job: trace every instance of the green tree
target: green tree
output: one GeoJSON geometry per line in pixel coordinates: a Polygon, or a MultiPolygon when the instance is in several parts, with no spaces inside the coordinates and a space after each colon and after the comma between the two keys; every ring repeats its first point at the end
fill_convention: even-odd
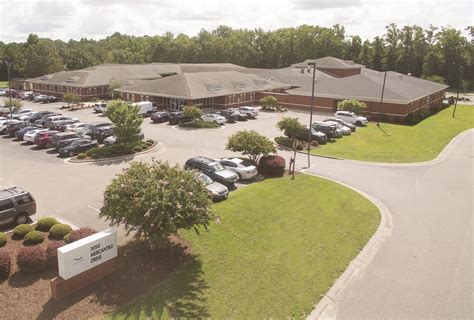
{"type": "Polygon", "coordinates": [[[385,38],[386,46],[387,50],[385,63],[386,67],[386,70],[397,70],[397,66],[398,66],[397,62],[399,54],[399,35],[400,31],[396,24],[392,23],[386,27],[386,31],[385,38]]]}
{"type": "Polygon", "coordinates": [[[35,35],[30,35],[26,44],[26,58],[25,75],[28,77],[35,77],[56,72],[63,69],[63,60],[55,46],[54,42],[48,39],[40,39],[35,35]]]}
{"type": "Polygon", "coordinates": [[[425,77],[426,80],[439,83],[441,84],[445,84],[445,80],[442,76],[436,75],[433,75],[425,77]]]}
{"type": "Polygon", "coordinates": [[[109,94],[113,100],[114,98],[115,100],[115,94],[116,94],[115,90],[121,87],[122,85],[120,81],[118,80],[112,80],[109,84],[108,88],[109,94]]]}
{"type": "Polygon", "coordinates": [[[80,100],[80,96],[76,93],[74,92],[70,92],[63,95],[63,100],[68,103],[68,107],[71,104],[78,104],[80,100]]]}
{"type": "Polygon", "coordinates": [[[9,99],[4,99],[4,103],[3,101],[4,107],[9,109],[10,117],[10,119],[12,119],[13,113],[21,109],[23,105],[22,101],[21,101],[17,99],[7,98],[9,99]]]}
{"type": "Polygon", "coordinates": [[[185,106],[182,111],[184,116],[187,117],[194,119],[200,118],[203,114],[202,110],[200,108],[193,106],[185,106]]]}
{"type": "Polygon", "coordinates": [[[349,112],[359,113],[367,108],[366,104],[357,100],[353,99],[347,99],[342,101],[338,102],[337,107],[338,110],[351,111],[349,112]]]}
{"type": "Polygon", "coordinates": [[[361,51],[358,58],[358,61],[362,64],[368,67],[371,67],[372,65],[372,48],[369,40],[365,40],[362,46],[361,51]]]}
{"type": "Polygon", "coordinates": [[[226,147],[226,149],[230,150],[234,152],[238,152],[249,157],[254,163],[257,163],[261,156],[276,152],[276,149],[273,143],[266,137],[253,130],[249,131],[245,130],[243,131],[239,131],[229,137],[226,147]]]}
{"type": "Polygon", "coordinates": [[[300,123],[298,118],[284,117],[278,122],[276,126],[280,131],[284,131],[287,136],[288,134],[288,137],[293,139],[297,133],[304,130],[305,126],[304,125],[300,123]]]}
{"type": "Polygon", "coordinates": [[[384,63],[383,63],[385,56],[385,49],[383,41],[383,39],[379,37],[375,37],[373,42],[372,45],[372,62],[371,67],[376,70],[380,71],[384,70],[384,63]]]}
{"type": "Polygon", "coordinates": [[[144,119],[138,114],[139,110],[139,107],[120,100],[115,100],[108,103],[107,108],[105,114],[114,125],[114,133],[117,138],[117,144],[126,144],[135,142],[139,139],[138,136],[141,131],[141,125],[144,119]]]}
{"type": "Polygon", "coordinates": [[[263,106],[263,109],[274,108],[276,108],[278,105],[278,101],[276,97],[272,96],[266,96],[259,100],[260,104],[263,106]]]}
{"type": "Polygon", "coordinates": [[[170,235],[174,235],[181,229],[193,229],[199,233],[199,227],[207,228],[215,217],[205,185],[198,180],[196,171],[188,171],[176,166],[171,167],[168,163],[153,160],[151,163],[137,162],[132,162],[127,171],[116,176],[106,188],[104,195],[104,205],[101,209],[99,216],[109,221],[112,225],[124,227],[128,234],[135,232],[134,236],[138,238],[144,238],[149,241],[152,246],[162,246],[166,244],[170,235]]]}

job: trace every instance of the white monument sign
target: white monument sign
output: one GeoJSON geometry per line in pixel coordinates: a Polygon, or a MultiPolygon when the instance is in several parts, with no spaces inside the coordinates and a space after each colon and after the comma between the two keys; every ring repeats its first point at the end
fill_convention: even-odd
{"type": "Polygon", "coordinates": [[[58,251],[58,265],[60,277],[66,280],[105,262],[117,256],[117,230],[110,228],[72,243],[59,248],[58,251]]]}

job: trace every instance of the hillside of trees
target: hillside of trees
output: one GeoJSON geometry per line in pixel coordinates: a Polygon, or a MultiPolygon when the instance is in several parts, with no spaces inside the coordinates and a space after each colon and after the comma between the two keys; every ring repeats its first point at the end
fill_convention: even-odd
{"type": "MultiPolygon", "coordinates": [[[[336,25],[331,28],[303,25],[296,28],[284,28],[273,31],[238,29],[222,26],[212,31],[202,30],[196,37],[190,37],[184,34],[175,35],[171,33],[154,36],[133,36],[116,33],[104,39],[98,40],[85,39],[68,41],[45,39],[31,33],[24,43],[0,43],[0,56],[11,61],[11,77],[34,77],[62,70],[79,69],[103,63],[137,63],[164,62],[187,63],[210,62],[228,62],[248,67],[269,68],[281,68],[306,59],[330,56],[352,60],[377,70],[391,70],[445,82],[454,87],[465,87],[474,81],[474,44],[463,36],[460,30],[449,27],[431,27],[426,30],[416,25],[399,27],[391,23],[380,36],[364,41],[358,36],[347,36],[343,26],[336,25]]],[[[0,81],[7,78],[5,65],[0,68],[0,81]]],[[[472,38],[474,26],[466,27],[472,38]]]]}

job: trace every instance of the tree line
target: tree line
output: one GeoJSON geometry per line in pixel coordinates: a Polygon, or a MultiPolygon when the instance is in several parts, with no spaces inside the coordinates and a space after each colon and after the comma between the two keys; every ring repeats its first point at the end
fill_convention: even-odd
{"type": "MultiPolygon", "coordinates": [[[[359,35],[347,35],[343,26],[335,25],[331,28],[316,26],[304,25],[294,28],[283,28],[272,31],[240,29],[221,26],[211,31],[203,30],[194,38],[184,34],[175,35],[169,32],[162,35],[150,36],[134,36],[117,33],[100,40],[85,39],[64,41],[41,38],[34,34],[30,34],[24,43],[0,43],[0,56],[11,62],[11,77],[34,77],[63,70],[74,70],[104,63],[138,64],[156,62],[189,63],[209,63],[228,62],[248,67],[263,68],[279,68],[308,59],[329,56],[355,61],[378,71],[389,70],[442,81],[454,87],[461,87],[474,80],[474,44],[465,37],[460,30],[447,26],[438,28],[431,25],[427,30],[417,25],[400,27],[393,23],[385,27],[385,33],[365,42],[359,35]]],[[[6,68],[2,66],[0,76],[2,80],[7,78],[6,68]]],[[[474,27],[470,26],[466,28],[472,38],[474,34],[474,27]]]]}

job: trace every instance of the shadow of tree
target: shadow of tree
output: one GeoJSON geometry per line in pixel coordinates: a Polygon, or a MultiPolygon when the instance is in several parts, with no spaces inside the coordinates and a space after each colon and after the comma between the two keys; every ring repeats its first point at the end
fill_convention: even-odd
{"type": "Polygon", "coordinates": [[[80,310],[81,318],[88,318],[94,316],[101,312],[110,312],[123,305],[121,313],[136,316],[143,312],[147,314],[162,313],[165,309],[174,314],[186,315],[203,318],[207,315],[205,307],[200,306],[198,302],[205,284],[201,277],[202,272],[200,261],[190,253],[190,248],[175,239],[168,246],[155,250],[151,250],[146,242],[136,240],[119,247],[120,266],[118,271],[85,288],[59,301],[49,300],[43,307],[37,319],[52,319],[61,314],[62,317],[74,317],[78,313],[74,310],[80,310]],[[147,292],[145,298],[138,297],[147,292]],[[138,298],[136,302],[126,305],[138,298]],[[179,276],[179,283],[175,278],[179,276]]]}
{"type": "Polygon", "coordinates": [[[51,267],[46,269],[28,272],[22,271],[18,271],[11,275],[8,280],[8,284],[12,287],[21,288],[25,288],[31,285],[41,279],[50,279],[56,277],[58,274],[57,268],[51,267]]]}

